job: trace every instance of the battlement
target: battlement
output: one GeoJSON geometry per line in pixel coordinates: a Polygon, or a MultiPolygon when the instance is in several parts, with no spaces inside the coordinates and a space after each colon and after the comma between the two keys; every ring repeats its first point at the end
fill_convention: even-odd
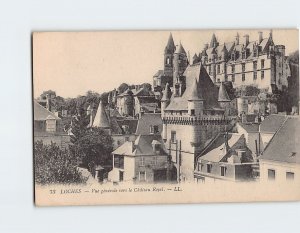
{"type": "Polygon", "coordinates": [[[170,124],[189,125],[226,125],[230,123],[230,119],[228,119],[223,116],[199,116],[201,117],[193,116],[164,116],[162,119],[163,123],[166,124],[170,124]]]}

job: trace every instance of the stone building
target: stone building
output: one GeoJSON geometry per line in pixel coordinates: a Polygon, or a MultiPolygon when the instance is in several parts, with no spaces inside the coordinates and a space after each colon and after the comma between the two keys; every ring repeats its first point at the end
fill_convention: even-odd
{"type": "Polygon", "coordinates": [[[47,144],[56,143],[59,147],[63,148],[67,148],[70,142],[70,137],[63,129],[62,119],[57,116],[52,112],[47,109],[35,101],[34,102],[34,107],[33,105],[34,113],[34,141],[41,141],[44,143],[42,144],[47,144]]]}
{"type": "Polygon", "coordinates": [[[299,126],[300,124],[299,117],[288,117],[283,123],[278,130],[270,140],[259,159],[260,163],[260,178],[262,182],[269,182],[271,181],[280,184],[287,181],[295,182],[299,180],[300,174],[300,159],[299,155],[300,149],[300,139],[299,141],[300,130],[299,126]]]}
{"type": "Polygon", "coordinates": [[[208,141],[219,133],[224,132],[229,124],[226,114],[226,107],[229,101],[225,93],[219,98],[220,102],[218,102],[218,90],[208,75],[204,66],[199,63],[189,66],[181,76],[179,72],[179,62],[174,64],[174,74],[173,93],[170,97],[169,85],[165,88],[161,102],[161,113],[163,121],[163,131],[162,136],[172,157],[172,160],[177,170],[177,178],[178,182],[187,181],[193,181],[194,175],[195,158],[205,146],[208,141]],[[225,95],[226,99],[223,98],[225,95]]]}
{"type": "Polygon", "coordinates": [[[115,182],[143,182],[147,183],[158,182],[162,182],[167,180],[168,155],[163,142],[161,136],[156,134],[152,134],[150,135],[139,135],[135,141],[130,142],[126,142],[114,151],[112,152],[113,156],[113,170],[109,174],[108,180],[115,182]]]}
{"type": "Polygon", "coordinates": [[[198,156],[194,174],[195,180],[198,184],[199,183],[231,182],[250,181],[254,179],[253,174],[253,165],[257,165],[252,156],[251,150],[247,147],[245,138],[243,134],[227,133],[222,133],[217,135],[211,143],[204,149],[202,153],[198,156]]]}
{"type": "Polygon", "coordinates": [[[244,35],[244,41],[239,40],[241,35],[237,34],[234,41],[220,44],[213,33],[210,44],[206,44],[204,48],[200,54],[193,57],[193,64],[201,61],[207,70],[213,82],[216,83],[231,81],[235,88],[247,85],[252,85],[271,93],[281,90],[288,87],[288,83],[287,81],[290,74],[287,58],[285,55],[285,45],[275,45],[273,40],[272,31],[266,39],[260,31],[257,40],[250,41],[249,35],[244,35]]]}

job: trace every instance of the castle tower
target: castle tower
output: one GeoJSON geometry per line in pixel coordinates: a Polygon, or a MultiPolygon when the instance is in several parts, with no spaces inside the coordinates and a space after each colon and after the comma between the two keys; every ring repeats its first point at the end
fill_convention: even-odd
{"type": "Polygon", "coordinates": [[[164,55],[164,74],[168,76],[172,76],[173,74],[173,60],[175,49],[176,49],[173,38],[171,32],[167,43],[167,44],[165,48],[164,55]]]}
{"type": "Polygon", "coordinates": [[[229,106],[231,101],[228,94],[225,86],[223,82],[221,82],[218,95],[218,100],[220,107],[224,109],[225,110],[225,114],[228,115],[229,111],[229,106]]]}
{"type": "Polygon", "coordinates": [[[188,98],[188,114],[191,116],[198,116],[203,115],[204,104],[204,100],[201,93],[199,93],[198,87],[198,83],[195,77],[192,89],[188,98]]]}
{"type": "Polygon", "coordinates": [[[174,69],[173,78],[173,85],[176,97],[178,94],[179,96],[180,78],[183,74],[185,70],[188,65],[188,61],[186,53],[181,43],[180,43],[179,47],[178,45],[174,54],[174,59],[173,64],[174,66],[173,71],[174,69]]]}
{"type": "Polygon", "coordinates": [[[110,127],[109,120],[106,114],[104,105],[103,104],[102,100],[100,100],[99,106],[97,110],[96,115],[92,124],[92,127],[97,127],[101,128],[110,133],[110,127]]]}

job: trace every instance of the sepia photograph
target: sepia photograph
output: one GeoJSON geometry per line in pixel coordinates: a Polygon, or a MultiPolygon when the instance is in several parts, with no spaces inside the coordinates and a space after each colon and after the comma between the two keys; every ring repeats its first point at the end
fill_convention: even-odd
{"type": "Polygon", "coordinates": [[[255,29],[217,30],[208,30],[55,32],[32,32],[33,128],[33,147],[35,202],[36,206],[124,204],[159,204],[182,203],[274,201],[300,201],[299,54],[298,29],[255,29]]]}

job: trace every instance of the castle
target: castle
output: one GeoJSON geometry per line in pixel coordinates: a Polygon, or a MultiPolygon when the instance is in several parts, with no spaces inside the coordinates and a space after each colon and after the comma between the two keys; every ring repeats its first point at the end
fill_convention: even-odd
{"type": "MultiPolygon", "coordinates": [[[[257,40],[250,41],[249,35],[244,35],[244,40],[241,40],[239,34],[235,35],[235,40],[230,42],[219,43],[215,34],[213,34],[210,43],[205,45],[202,51],[198,54],[194,55],[191,63],[194,64],[201,62],[207,71],[213,82],[218,85],[222,82],[232,82],[233,88],[239,88],[245,86],[254,86],[268,93],[274,93],[279,90],[283,90],[288,87],[288,78],[290,75],[290,70],[285,52],[285,45],[274,45],[272,30],[268,37],[264,38],[262,32],[259,32],[257,40]]],[[[155,91],[160,91],[164,89],[167,82],[173,87],[175,77],[173,77],[175,70],[174,62],[180,62],[177,72],[182,75],[189,63],[186,53],[181,44],[176,47],[171,33],[164,51],[164,66],[163,70],[158,70],[153,77],[153,86],[155,91]]]]}
{"type": "Polygon", "coordinates": [[[237,34],[234,41],[221,44],[220,45],[214,33],[209,44],[205,44],[204,49],[197,55],[196,53],[193,58],[193,64],[201,62],[207,70],[209,75],[214,83],[218,84],[222,82],[232,81],[233,87],[237,88],[249,85],[255,86],[269,93],[273,93],[278,90],[282,90],[288,86],[287,80],[290,75],[289,67],[287,59],[285,55],[285,45],[275,45],[273,39],[272,30],[267,38],[263,38],[263,33],[260,31],[257,40],[251,41],[249,39],[249,35],[244,35],[244,40],[240,42],[240,36],[237,34]]]}

